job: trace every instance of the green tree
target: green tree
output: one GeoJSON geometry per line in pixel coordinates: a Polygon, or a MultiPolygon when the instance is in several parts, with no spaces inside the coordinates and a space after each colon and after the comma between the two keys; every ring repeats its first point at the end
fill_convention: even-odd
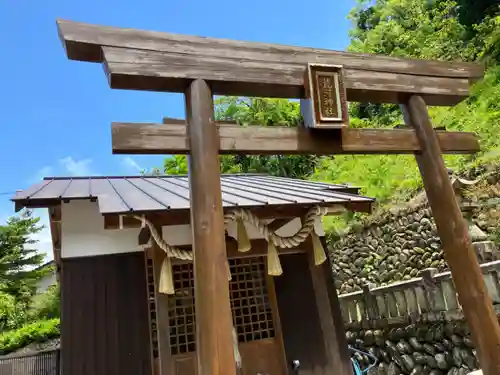
{"type": "Polygon", "coordinates": [[[36,290],[36,284],[49,270],[45,268],[39,268],[43,263],[45,256],[31,247],[37,242],[31,237],[42,230],[43,226],[39,225],[39,218],[33,216],[31,211],[27,210],[16,216],[10,217],[5,225],[0,226],[0,291],[4,292],[13,296],[19,301],[23,301],[27,303],[36,290]]]}
{"type": "Polygon", "coordinates": [[[15,297],[11,295],[4,292],[0,292],[0,332],[17,328],[21,325],[26,322],[26,315],[25,308],[24,304],[17,302],[15,297]]]}
{"type": "Polygon", "coordinates": [[[28,317],[30,321],[35,321],[43,319],[52,319],[60,317],[60,290],[59,285],[51,285],[44,293],[34,296],[32,301],[29,307],[28,313],[28,317]]]}
{"type": "Polygon", "coordinates": [[[455,1],[448,0],[444,1],[400,0],[376,0],[373,6],[362,0],[349,16],[356,27],[350,31],[351,43],[349,47],[349,51],[380,54],[404,57],[413,57],[427,59],[454,60],[470,60],[474,58],[474,50],[467,48],[466,27],[460,23],[456,15],[457,5],[455,1]]]}
{"type": "Polygon", "coordinates": [[[498,14],[500,2],[499,0],[458,0],[458,13],[460,22],[464,25],[473,30],[474,26],[481,23],[486,17],[491,16],[498,14]]]}
{"type": "MultiPolygon", "coordinates": [[[[282,99],[220,97],[215,102],[215,118],[219,121],[233,121],[243,126],[261,125],[266,126],[297,126],[301,120],[299,102],[282,99]]],[[[267,156],[225,155],[220,157],[221,173],[267,173],[271,175],[298,178],[306,178],[312,175],[319,161],[317,157],[306,155],[295,155],[289,156],[275,155],[267,156]]],[[[186,174],[188,170],[187,156],[182,155],[174,155],[166,158],[164,162],[164,173],[169,174],[186,174]]]]}
{"type": "MultiPolygon", "coordinates": [[[[460,0],[456,1],[446,0],[377,0],[373,2],[360,0],[349,16],[354,26],[350,32],[351,40],[349,50],[354,52],[371,53],[413,58],[472,61],[481,58],[493,63],[500,60],[500,22],[493,14],[499,10],[494,5],[499,0],[460,0]]],[[[375,126],[391,124],[401,118],[398,106],[369,103],[355,103],[351,105],[350,112],[352,116],[372,120],[375,126]]]]}

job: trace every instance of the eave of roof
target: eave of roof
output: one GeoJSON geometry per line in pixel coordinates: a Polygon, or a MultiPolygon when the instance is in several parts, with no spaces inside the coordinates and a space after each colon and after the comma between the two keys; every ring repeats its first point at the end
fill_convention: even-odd
{"type": "MultiPolygon", "coordinates": [[[[16,209],[48,207],[73,200],[97,200],[101,214],[118,214],[134,212],[140,213],[190,209],[188,177],[183,175],[173,176],[101,176],[79,177],[49,177],[10,198],[16,203],[16,209]]],[[[313,181],[276,177],[259,174],[232,174],[221,176],[222,202],[224,207],[246,207],[297,205],[319,205],[357,203],[372,203],[374,199],[358,195],[359,188],[343,184],[331,184],[313,181]]]]}

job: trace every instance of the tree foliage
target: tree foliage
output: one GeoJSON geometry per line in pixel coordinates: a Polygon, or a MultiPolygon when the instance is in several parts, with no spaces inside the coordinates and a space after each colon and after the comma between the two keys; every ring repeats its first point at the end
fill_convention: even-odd
{"type": "Polygon", "coordinates": [[[53,338],[59,337],[60,333],[60,320],[58,319],[43,320],[32,322],[18,329],[9,331],[1,332],[0,335],[0,355],[4,355],[26,346],[34,342],[42,343],[53,338]]]}
{"type": "Polygon", "coordinates": [[[474,25],[480,24],[486,17],[490,16],[494,16],[498,11],[498,7],[500,4],[500,0],[457,0],[459,19],[461,23],[471,29],[472,29],[474,25]]]}
{"type": "MultiPolygon", "coordinates": [[[[301,119],[299,106],[298,102],[281,99],[222,97],[215,101],[215,118],[219,121],[234,121],[243,126],[261,125],[266,126],[279,126],[292,127],[297,125],[301,119]]],[[[313,174],[318,163],[319,159],[313,156],[305,155],[282,156],[284,155],[258,156],[236,155],[222,155],[220,159],[221,173],[265,173],[277,176],[300,178],[306,178],[313,174]]],[[[186,174],[188,170],[187,156],[182,155],[174,155],[166,158],[164,162],[164,173],[169,174],[186,174]]]]}
{"type": "MultiPolygon", "coordinates": [[[[478,7],[473,6],[477,1],[462,0],[457,2],[450,0],[378,0],[373,2],[359,1],[357,6],[352,10],[349,16],[355,27],[350,31],[351,41],[349,50],[354,52],[371,53],[413,58],[473,61],[481,58],[490,63],[500,60],[500,21],[494,14],[499,9],[493,5],[499,1],[478,1],[483,4],[478,7]]],[[[365,103],[351,104],[351,114],[361,118],[368,118],[376,124],[388,125],[400,117],[397,106],[365,103]]]]}
{"type": "Polygon", "coordinates": [[[45,293],[38,296],[35,295],[37,284],[42,277],[55,270],[51,267],[41,267],[45,256],[32,247],[37,241],[32,237],[44,228],[39,224],[39,218],[33,216],[31,211],[24,211],[20,215],[10,217],[4,225],[0,225],[0,351],[4,350],[3,345],[17,347],[29,339],[44,334],[45,326],[43,322],[38,323],[27,329],[21,328],[28,323],[42,319],[59,318],[59,296],[58,287],[54,287],[45,293]],[[10,332],[6,337],[2,332],[10,332]],[[38,333],[32,330],[40,328],[38,333]]]}
{"type": "Polygon", "coordinates": [[[15,297],[18,300],[28,301],[35,291],[37,282],[50,271],[45,268],[40,268],[44,260],[44,255],[31,247],[37,242],[31,237],[35,234],[41,231],[43,227],[39,223],[39,218],[33,217],[31,211],[26,210],[17,216],[10,217],[5,225],[0,225],[0,290],[15,297]]]}
{"type": "Polygon", "coordinates": [[[60,317],[60,289],[58,284],[50,286],[44,293],[39,295],[35,295],[32,300],[29,307],[28,312],[28,319],[32,321],[43,319],[52,319],[60,317]]]}
{"type": "Polygon", "coordinates": [[[25,322],[26,318],[25,307],[22,303],[17,302],[15,297],[11,295],[4,292],[0,292],[0,332],[17,328],[25,322]]]}
{"type": "MultiPolygon", "coordinates": [[[[496,136],[500,131],[500,70],[495,66],[500,60],[500,18],[495,1],[439,0],[360,0],[349,16],[353,23],[349,51],[389,55],[409,58],[470,61],[481,60],[487,62],[489,69],[485,79],[474,86],[471,97],[453,108],[431,108],[430,113],[434,123],[450,130],[471,131],[478,133],[481,139],[482,151],[475,156],[445,156],[446,165],[457,170],[500,157],[500,139],[496,136]],[[473,8],[480,3],[484,5],[473,8]]],[[[338,183],[351,183],[362,187],[361,193],[376,198],[380,205],[397,203],[408,199],[422,187],[420,175],[413,156],[407,155],[339,155],[334,158],[262,157],[225,156],[221,158],[221,171],[226,172],[268,172],[293,177],[297,176],[338,183]]],[[[250,126],[257,123],[269,126],[295,126],[300,119],[298,102],[285,100],[229,98],[218,98],[215,116],[220,120],[235,120],[243,126],[250,126]]],[[[400,109],[395,105],[371,103],[350,103],[351,127],[392,127],[402,121],[400,109]]],[[[168,173],[188,172],[184,157],[173,157],[166,160],[164,169],[168,173]]],[[[335,223],[328,219],[327,225],[335,223]]]]}

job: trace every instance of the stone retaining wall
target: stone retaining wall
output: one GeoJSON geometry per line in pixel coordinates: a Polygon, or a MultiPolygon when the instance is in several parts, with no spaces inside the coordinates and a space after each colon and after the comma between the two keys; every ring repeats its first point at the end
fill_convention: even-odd
{"type": "MultiPolygon", "coordinates": [[[[346,331],[347,342],[355,348],[369,353],[377,358],[379,362],[376,368],[370,370],[369,375],[464,375],[480,367],[471,337],[461,309],[450,272],[438,273],[434,269],[423,270],[422,276],[408,281],[394,283],[388,286],[369,288],[365,286],[363,291],[340,295],[339,300],[346,331]]],[[[500,314],[500,260],[481,265],[486,287],[496,310],[500,314]]],[[[368,356],[354,354],[365,369],[371,362],[368,356]]]]}
{"type": "MultiPolygon", "coordinates": [[[[368,375],[466,375],[471,371],[479,368],[476,353],[466,324],[462,322],[431,322],[410,325],[398,328],[366,329],[352,327],[346,333],[349,344],[356,348],[372,354],[379,359],[378,365],[369,371],[368,375]]],[[[366,368],[371,362],[367,356],[355,354],[356,359],[366,368]]]]}
{"type": "MultiPolygon", "coordinates": [[[[439,238],[431,211],[426,202],[415,206],[411,206],[391,212],[387,212],[359,228],[354,229],[336,241],[330,241],[329,254],[331,258],[336,287],[341,294],[361,290],[364,284],[387,285],[393,282],[408,280],[416,276],[425,268],[435,268],[439,271],[447,270],[439,238]]],[[[499,259],[496,243],[490,240],[499,241],[497,232],[500,232],[500,211],[494,204],[487,208],[483,207],[477,209],[471,214],[470,227],[471,236],[477,244],[479,262],[484,263],[499,259]]]]}

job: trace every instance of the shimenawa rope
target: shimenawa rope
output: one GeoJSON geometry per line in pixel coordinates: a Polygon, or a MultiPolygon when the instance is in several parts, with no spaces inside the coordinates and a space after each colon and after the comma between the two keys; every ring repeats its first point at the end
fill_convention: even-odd
{"type": "MultiPolygon", "coordinates": [[[[255,215],[250,211],[241,209],[231,211],[224,216],[224,222],[226,226],[231,222],[237,222],[239,251],[244,252],[250,250],[250,242],[244,225],[244,221],[256,227],[260,234],[265,238],[268,243],[268,273],[274,276],[278,276],[282,274],[282,270],[278,253],[275,247],[286,248],[292,248],[296,247],[306,240],[309,235],[312,235],[315,264],[318,265],[323,263],[326,259],[326,255],[319,239],[314,230],[316,218],[324,215],[328,213],[328,208],[319,206],[315,206],[309,210],[303,219],[303,223],[300,229],[292,236],[281,236],[270,229],[268,225],[263,222],[255,215]]],[[[152,237],[160,249],[162,249],[166,254],[160,274],[159,290],[161,293],[174,294],[171,258],[189,261],[193,261],[193,255],[192,251],[181,249],[175,246],[169,245],[163,238],[151,221],[144,216],[130,215],[134,219],[141,221],[142,227],[148,227],[152,237]]],[[[232,279],[228,263],[228,280],[232,279]]],[[[120,216],[120,227],[122,227],[123,220],[123,216],[120,216]]]]}

